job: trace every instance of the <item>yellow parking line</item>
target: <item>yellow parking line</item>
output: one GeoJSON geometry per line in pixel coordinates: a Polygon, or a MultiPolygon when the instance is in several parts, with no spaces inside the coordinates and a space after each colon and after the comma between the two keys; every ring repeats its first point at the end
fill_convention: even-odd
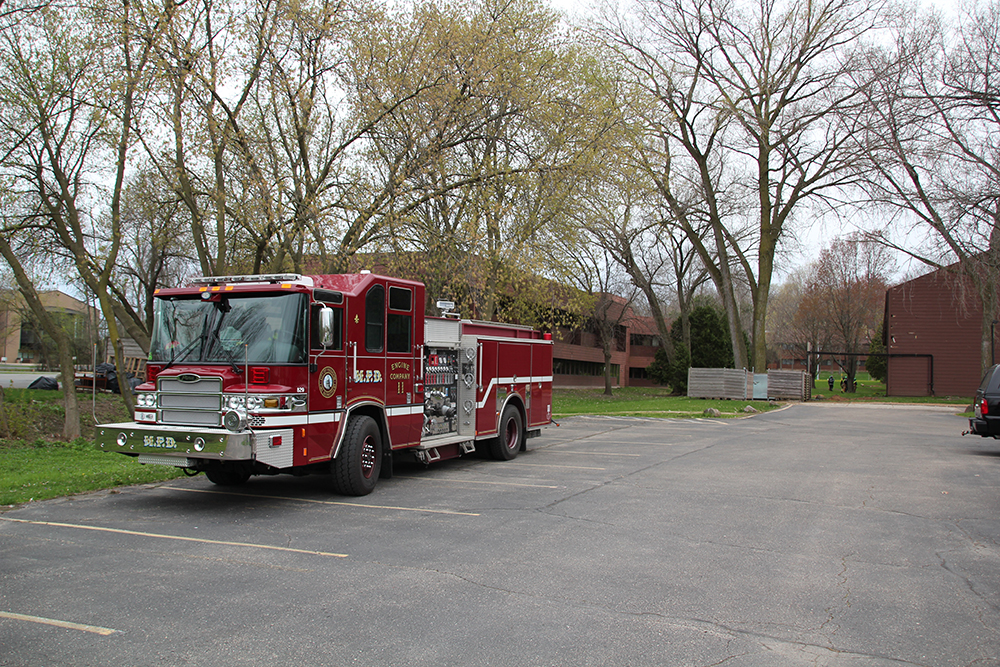
{"type": "Polygon", "coordinates": [[[480,514],[450,510],[443,510],[413,507],[407,507],[375,505],[290,497],[222,491],[206,489],[195,489],[179,487],[165,486],[162,489],[199,493],[237,496],[264,499],[282,500],[298,502],[364,508],[441,514],[469,516],[480,516],[480,514]]]}
{"type": "Polygon", "coordinates": [[[24,621],[42,624],[69,629],[77,630],[106,636],[118,633],[121,631],[112,629],[47,618],[0,611],[0,618],[24,621]]]}
{"type": "Polygon", "coordinates": [[[26,520],[6,517],[0,517],[0,520],[27,524],[56,527],[72,528],[145,537],[230,546],[244,547],[312,555],[346,558],[346,554],[297,549],[260,544],[224,541],[153,533],[88,525],[26,520]]]}

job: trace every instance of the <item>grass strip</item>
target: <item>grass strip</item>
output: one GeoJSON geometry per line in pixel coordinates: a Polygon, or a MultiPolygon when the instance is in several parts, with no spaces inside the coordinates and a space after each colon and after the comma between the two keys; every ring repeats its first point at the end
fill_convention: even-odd
{"type": "Polygon", "coordinates": [[[120,486],[163,481],[183,475],[182,471],[174,467],[155,465],[139,465],[134,458],[98,451],[87,441],[79,440],[72,443],[49,442],[21,443],[6,442],[0,445],[0,506],[11,505],[120,486]]]}

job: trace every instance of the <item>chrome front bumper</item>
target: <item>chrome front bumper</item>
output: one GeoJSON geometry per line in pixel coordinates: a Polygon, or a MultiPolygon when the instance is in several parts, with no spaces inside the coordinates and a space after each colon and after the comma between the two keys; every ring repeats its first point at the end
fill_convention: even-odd
{"type": "Polygon", "coordinates": [[[154,455],[159,459],[178,459],[178,464],[185,459],[197,459],[221,461],[248,461],[254,458],[254,433],[248,430],[236,433],[221,429],[206,429],[127,422],[97,425],[95,443],[98,449],[132,455],[154,455]]]}

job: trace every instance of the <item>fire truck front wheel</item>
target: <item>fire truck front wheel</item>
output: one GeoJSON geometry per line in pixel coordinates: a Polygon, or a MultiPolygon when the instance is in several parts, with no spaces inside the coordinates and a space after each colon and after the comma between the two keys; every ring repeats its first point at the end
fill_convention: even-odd
{"type": "Polygon", "coordinates": [[[363,415],[355,415],[350,418],[340,452],[331,465],[334,491],[339,494],[355,496],[367,495],[373,491],[379,478],[383,456],[380,430],[373,418],[363,415]]]}
{"type": "Polygon", "coordinates": [[[491,443],[491,454],[495,460],[510,460],[516,457],[524,441],[524,435],[523,422],[519,411],[514,405],[507,405],[504,410],[500,421],[498,435],[491,443]]]}
{"type": "Polygon", "coordinates": [[[233,464],[221,463],[206,469],[205,474],[212,483],[222,486],[237,486],[243,484],[250,478],[251,474],[250,470],[245,466],[241,464],[233,464]]]}

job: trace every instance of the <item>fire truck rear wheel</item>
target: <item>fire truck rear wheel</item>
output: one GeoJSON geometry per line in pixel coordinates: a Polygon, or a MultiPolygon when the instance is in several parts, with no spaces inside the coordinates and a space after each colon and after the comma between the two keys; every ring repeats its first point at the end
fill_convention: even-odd
{"type": "Polygon", "coordinates": [[[520,413],[514,405],[507,405],[502,414],[497,438],[491,441],[491,452],[495,460],[510,460],[515,458],[520,450],[524,440],[523,422],[520,413]]]}
{"type": "Polygon", "coordinates": [[[383,456],[380,430],[373,418],[362,415],[356,415],[350,418],[340,452],[331,464],[334,491],[343,495],[360,496],[370,494],[374,489],[380,474],[383,456]]]}

